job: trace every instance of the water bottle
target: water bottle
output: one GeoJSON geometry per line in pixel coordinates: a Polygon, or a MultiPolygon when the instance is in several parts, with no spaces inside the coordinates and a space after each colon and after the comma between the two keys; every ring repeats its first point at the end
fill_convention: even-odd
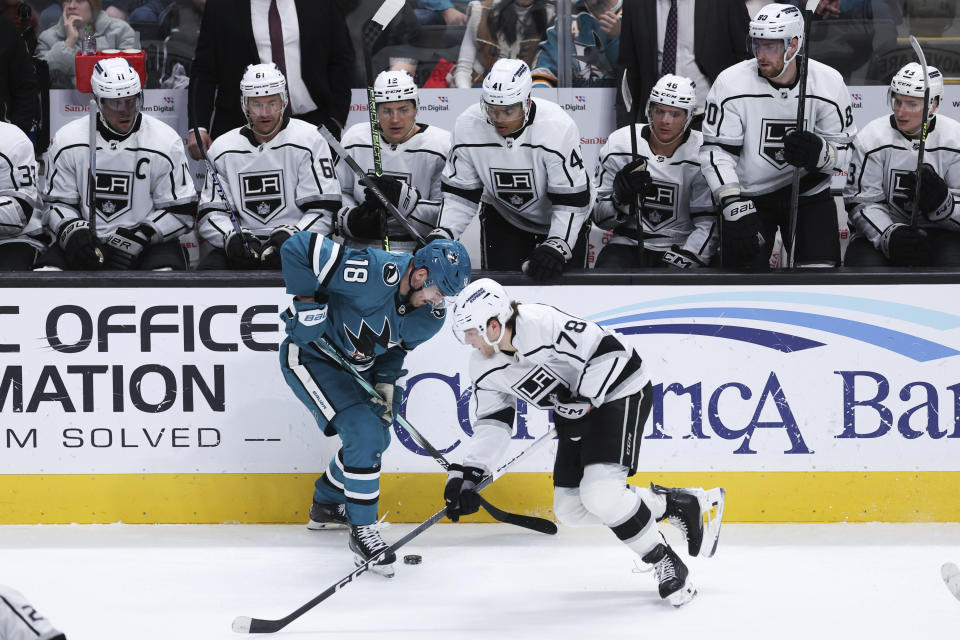
{"type": "Polygon", "coordinates": [[[96,39],[94,33],[93,25],[86,25],[84,28],[84,33],[82,39],[81,54],[85,56],[90,55],[95,55],[97,52],[97,48],[96,39]]]}

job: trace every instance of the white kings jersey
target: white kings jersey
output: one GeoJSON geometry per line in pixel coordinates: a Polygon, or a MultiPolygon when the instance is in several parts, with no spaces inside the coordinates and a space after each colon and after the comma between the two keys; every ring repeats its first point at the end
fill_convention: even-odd
{"type": "Polygon", "coordinates": [[[504,138],[488,123],[481,103],[470,106],[456,120],[452,149],[443,172],[443,201],[438,224],[455,238],[459,237],[476,214],[481,200],[494,207],[511,224],[528,232],[562,239],[572,248],[592,206],[593,196],[592,184],[583,165],[579,131],[574,121],[555,103],[533,97],[527,125],[518,135],[504,138]]]}
{"type": "Polygon", "coordinates": [[[43,207],[37,182],[37,170],[32,142],[18,127],[4,122],[0,122],[0,245],[13,242],[25,242],[39,249],[43,248],[41,221],[43,213],[43,207]]]}
{"type": "MultiPolygon", "coordinates": [[[[700,154],[702,169],[713,194],[717,196],[738,190],[746,197],[768,194],[791,184],[794,168],[784,158],[783,139],[786,133],[795,128],[799,93],[798,86],[778,87],[759,75],[756,60],[750,59],[732,66],[721,72],[709,91],[702,129],[704,141],[700,154]]],[[[833,146],[837,153],[835,167],[809,175],[801,168],[801,195],[811,195],[829,188],[832,173],[846,168],[846,151],[856,131],[849,92],[840,74],[829,66],[809,60],[805,107],[805,130],[813,132],[833,146]]]]}
{"type": "MultiPolygon", "coordinates": [[[[407,219],[425,236],[435,228],[440,207],[441,193],[441,176],[450,148],[451,136],[449,131],[435,126],[420,124],[421,130],[406,141],[398,145],[392,145],[381,138],[381,157],[383,174],[393,177],[417,188],[420,194],[420,202],[407,219]]],[[[359,123],[348,129],[341,142],[344,148],[364,171],[373,175],[372,143],[369,123],[359,123]]],[[[336,171],[342,191],[343,207],[352,208],[364,200],[364,186],[346,163],[337,161],[336,171]]],[[[387,231],[389,236],[404,236],[409,235],[399,222],[387,216],[387,231]]],[[[339,233],[348,234],[348,229],[341,228],[339,233]]]]}
{"type": "MultiPolygon", "coordinates": [[[[140,114],[131,132],[123,136],[115,134],[97,122],[96,187],[97,235],[103,239],[119,228],[133,228],[145,223],[155,231],[154,242],[160,242],[176,238],[193,229],[196,212],[197,195],[187,162],[181,137],[168,125],[147,114],[140,114]]],[[[64,223],[77,219],[90,219],[87,203],[87,188],[89,169],[89,116],[85,116],[63,126],[56,134],[47,155],[48,177],[44,197],[47,207],[44,219],[46,226],[55,236],[64,223]]]]}
{"type": "MultiPolygon", "coordinates": [[[[892,223],[910,224],[912,204],[900,183],[902,177],[916,171],[920,140],[907,139],[897,128],[893,116],[884,116],[871,121],[860,133],[854,141],[850,170],[844,192],[844,198],[857,234],[865,237],[879,249],[881,235],[892,223]]],[[[960,123],[946,116],[936,116],[931,122],[927,134],[924,163],[932,165],[937,174],[943,178],[953,196],[953,210],[949,217],[941,221],[931,222],[921,213],[918,220],[919,227],[937,228],[960,232],[960,123]]]]}
{"type": "Polygon", "coordinates": [[[50,622],[39,613],[24,597],[21,593],[0,583],[0,640],[64,640],[65,635],[53,627],[50,622]]]}
{"type": "Polygon", "coordinates": [[[490,470],[506,449],[513,428],[517,398],[543,410],[553,408],[549,396],[554,393],[568,394],[586,399],[595,407],[639,392],[649,381],[640,356],[617,336],[596,324],[544,304],[520,304],[512,341],[516,354],[499,352],[486,359],[478,350],[472,353],[469,365],[475,413],[474,434],[463,464],[490,470]]]}
{"type": "MultiPolygon", "coordinates": [[[[273,139],[263,145],[257,142],[248,126],[236,128],[218,137],[207,152],[217,171],[222,186],[237,215],[240,227],[266,239],[277,226],[288,225],[323,235],[329,235],[333,227],[333,218],[341,203],[340,186],[337,181],[329,146],[313,125],[297,119],[289,119],[273,139]]],[[[198,228],[201,237],[215,247],[223,249],[226,239],[234,230],[227,208],[216,188],[213,178],[208,171],[200,197],[198,228]]]]}
{"type": "MultiPolygon", "coordinates": [[[[641,215],[645,247],[657,251],[666,251],[677,245],[696,256],[705,264],[709,262],[717,247],[716,211],[710,191],[700,169],[699,153],[703,135],[699,131],[687,130],[686,137],[670,158],[655,154],[649,147],[650,126],[637,124],[636,129],[637,155],[647,158],[647,169],[653,181],[638,209],[641,215]]],[[[633,159],[629,127],[624,127],[613,132],[600,151],[594,182],[597,192],[597,200],[592,213],[593,220],[603,229],[616,229],[609,243],[636,246],[636,218],[630,216],[630,204],[615,204],[613,200],[613,181],[618,172],[633,159]]]]}

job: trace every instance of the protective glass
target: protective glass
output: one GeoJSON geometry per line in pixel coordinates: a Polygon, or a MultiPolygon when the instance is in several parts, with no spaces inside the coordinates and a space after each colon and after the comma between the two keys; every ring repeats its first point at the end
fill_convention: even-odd
{"type": "Polygon", "coordinates": [[[113,119],[119,117],[130,116],[134,115],[140,111],[142,107],[142,93],[135,96],[131,96],[120,98],[102,98],[99,102],[99,106],[105,117],[113,119]]]}
{"type": "Polygon", "coordinates": [[[494,105],[484,102],[483,105],[486,111],[487,116],[493,121],[500,122],[507,122],[518,119],[523,117],[523,106],[520,102],[509,105],[494,105]]]}
{"type": "Polygon", "coordinates": [[[263,117],[279,115],[283,110],[283,101],[278,97],[272,97],[267,99],[259,98],[248,98],[246,101],[246,106],[249,113],[254,116],[259,116],[263,117]]]}
{"type": "Polygon", "coordinates": [[[407,118],[415,116],[417,112],[416,108],[409,102],[397,102],[377,105],[377,114],[380,119],[384,119],[396,117],[403,118],[407,118]]]}
{"type": "Polygon", "coordinates": [[[902,96],[898,94],[891,94],[889,101],[891,109],[897,111],[904,111],[913,114],[922,113],[924,102],[922,98],[907,96],[902,96]]]}
{"type": "Polygon", "coordinates": [[[657,103],[652,103],[650,109],[650,116],[653,118],[671,118],[677,121],[685,121],[687,114],[685,110],[678,107],[673,107],[661,105],[657,103]]]}
{"type": "Polygon", "coordinates": [[[752,52],[754,56],[763,55],[783,55],[786,49],[783,40],[764,40],[750,37],[749,41],[752,52]]]}

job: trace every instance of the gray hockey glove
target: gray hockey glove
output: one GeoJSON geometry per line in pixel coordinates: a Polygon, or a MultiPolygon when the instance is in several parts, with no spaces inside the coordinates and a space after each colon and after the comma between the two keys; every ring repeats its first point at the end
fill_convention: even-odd
{"type": "Polygon", "coordinates": [[[99,241],[86,220],[77,219],[62,225],[58,232],[58,243],[64,254],[67,266],[72,269],[83,270],[92,270],[104,268],[104,258],[99,241]]]}
{"type": "MultiPolygon", "coordinates": [[[[918,205],[920,211],[928,220],[936,222],[949,218],[953,212],[954,200],[945,181],[938,175],[932,165],[924,163],[921,168],[921,191],[919,196],[918,205]]],[[[916,175],[912,172],[901,177],[900,185],[903,189],[905,200],[904,206],[907,211],[911,211],[912,205],[916,190],[916,175]]]]}
{"type": "Polygon", "coordinates": [[[234,231],[230,232],[225,241],[224,248],[230,268],[237,269],[255,269],[261,266],[260,260],[261,242],[253,233],[246,229],[242,229],[242,236],[234,231]],[[244,246],[244,239],[249,249],[244,246]]]}
{"type": "Polygon", "coordinates": [[[588,399],[572,395],[568,389],[563,390],[549,395],[548,398],[553,405],[553,410],[555,415],[567,420],[578,420],[583,418],[594,408],[588,399]]]}
{"type": "Polygon", "coordinates": [[[784,136],[784,157],[788,163],[794,166],[807,169],[812,172],[826,170],[834,165],[835,153],[833,147],[822,138],[809,131],[798,131],[794,128],[784,136]]]}
{"type": "Polygon", "coordinates": [[[905,224],[897,223],[888,226],[881,236],[880,247],[882,252],[895,266],[923,266],[929,262],[930,247],[928,237],[925,231],[917,229],[905,224]]]}
{"type": "Polygon", "coordinates": [[[387,427],[390,426],[399,414],[404,394],[404,387],[395,382],[409,373],[403,369],[398,372],[397,377],[393,381],[385,380],[375,382],[374,389],[380,396],[371,398],[375,412],[379,411],[387,427]]]}
{"type": "Polygon", "coordinates": [[[678,245],[673,245],[671,249],[664,253],[662,259],[669,266],[681,269],[687,269],[705,266],[695,254],[682,248],[678,245]]]}
{"type": "MultiPolygon", "coordinates": [[[[408,216],[416,207],[420,199],[419,191],[405,182],[391,176],[384,175],[379,177],[370,176],[378,188],[389,201],[394,204],[403,216],[408,216]]],[[[382,204],[373,192],[368,187],[365,192],[365,200],[382,204]]]]}
{"type": "Polygon", "coordinates": [[[544,281],[554,279],[561,274],[567,261],[572,258],[572,252],[566,242],[559,238],[548,238],[535,248],[528,259],[526,273],[537,281],[544,281]]]}
{"type": "Polygon", "coordinates": [[[722,200],[723,234],[725,248],[730,252],[729,258],[735,261],[752,259],[765,244],[762,234],[760,220],[754,204],[751,200],[741,198],[737,196],[728,196],[722,200]]]}
{"type": "Polygon", "coordinates": [[[316,302],[302,301],[294,299],[290,307],[279,315],[284,320],[286,333],[296,344],[302,347],[306,347],[321,337],[327,316],[327,306],[325,302],[316,302]]]}
{"type": "Polygon", "coordinates": [[[260,260],[263,267],[270,269],[279,269],[281,266],[281,255],[280,250],[284,242],[300,230],[294,225],[279,225],[272,230],[260,253],[260,260]]]}
{"type": "Polygon", "coordinates": [[[133,229],[119,228],[106,239],[105,248],[106,261],[108,268],[120,270],[128,270],[136,268],[140,261],[141,255],[146,246],[150,244],[151,238],[155,235],[155,231],[147,225],[140,225],[133,229]]]}
{"type": "Polygon", "coordinates": [[[652,183],[652,178],[647,169],[647,159],[642,156],[625,165],[616,175],[613,182],[613,190],[615,202],[622,205],[628,204],[635,198],[643,199],[648,188],[652,183]]]}
{"type": "Polygon", "coordinates": [[[459,464],[451,464],[448,469],[448,476],[444,491],[444,499],[446,506],[446,515],[452,522],[457,522],[461,515],[469,515],[477,512],[480,506],[478,494],[474,490],[475,486],[483,479],[484,473],[482,469],[470,466],[464,467],[459,464]]]}
{"type": "Polygon", "coordinates": [[[428,244],[434,240],[449,239],[454,239],[452,234],[448,230],[444,228],[436,228],[428,234],[424,240],[424,245],[428,244]]]}

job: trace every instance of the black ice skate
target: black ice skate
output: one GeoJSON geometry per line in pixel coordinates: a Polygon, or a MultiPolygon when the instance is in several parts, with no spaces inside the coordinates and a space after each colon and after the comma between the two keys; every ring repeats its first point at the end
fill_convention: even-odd
{"type": "Polygon", "coordinates": [[[348,522],[345,511],[345,505],[341,504],[324,504],[314,501],[311,506],[309,513],[310,520],[306,527],[311,530],[320,530],[334,528],[343,528],[348,526],[348,522]]]}
{"type": "Polygon", "coordinates": [[[670,546],[664,543],[660,543],[652,550],[642,557],[643,562],[653,565],[659,584],[659,595],[675,607],[680,607],[694,598],[698,592],[688,579],[689,572],[687,568],[670,546]]]}
{"type": "MultiPolygon", "coordinates": [[[[360,566],[388,547],[380,535],[377,524],[369,525],[354,525],[350,524],[349,548],[355,553],[355,565],[360,566]]],[[[370,565],[370,570],[386,577],[394,577],[394,565],[396,558],[394,551],[387,551],[374,563],[370,565]]]]}
{"type": "Polygon", "coordinates": [[[651,491],[666,496],[666,509],[663,517],[683,532],[688,544],[688,552],[690,556],[712,557],[717,549],[724,508],[725,490],[721,488],[706,490],[698,487],[688,488],[667,488],[651,483],[651,491]]]}

